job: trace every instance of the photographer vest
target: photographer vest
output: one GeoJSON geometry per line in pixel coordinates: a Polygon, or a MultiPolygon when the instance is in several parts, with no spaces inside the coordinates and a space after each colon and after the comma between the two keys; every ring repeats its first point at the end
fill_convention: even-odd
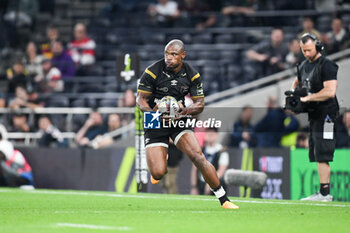
{"type": "Polygon", "coordinates": [[[301,79],[302,83],[302,87],[307,89],[308,93],[312,93],[311,94],[319,92],[323,87],[322,74],[322,66],[325,60],[322,56],[320,58],[315,61],[315,66],[308,72],[306,72],[306,65],[308,61],[304,60],[301,64],[299,68],[300,70],[301,79]]]}
{"type": "MultiPolygon", "coordinates": [[[[311,69],[307,71],[306,69],[308,61],[304,60],[299,67],[302,85],[303,88],[306,88],[309,94],[313,94],[318,92],[324,88],[323,84],[322,73],[322,68],[323,64],[327,61],[325,57],[321,56],[315,62],[314,60],[314,65],[311,69]]],[[[316,116],[320,111],[327,112],[334,116],[338,112],[339,108],[338,102],[336,96],[326,101],[314,102],[309,102],[309,108],[315,113],[310,115],[313,119],[312,115],[316,116]]]]}

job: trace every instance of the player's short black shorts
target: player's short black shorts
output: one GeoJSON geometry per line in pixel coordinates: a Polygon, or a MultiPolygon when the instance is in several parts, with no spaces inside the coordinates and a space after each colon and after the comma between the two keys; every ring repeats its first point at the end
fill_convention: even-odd
{"type": "Polygon", "coordinates": [[[333,161],[334,152],[336,143],[335,138],[335,123],[333,120],[333,128],[332,132],[326,131],[328,133],[330,133],[330,136],[325,138],[325,125],[326,115],[323,114],[317,119],[309,119],[310,124],[309,147],[309,158],[310,162],[328,162],[333,161]]]}
{"type": "Polygon", "coordinates": [[[167,129],[161,128],[163,129],[145,129],[144,137],[145,143],[145,148],[149,147],[158,146],[162,146],[168,148],[169,146],[169,139],[170,137],[173,141],[176,146],[178,142],[178,141],[184,134],[189,132],[193,132],[192,128],[171,128],[167,129]]]}

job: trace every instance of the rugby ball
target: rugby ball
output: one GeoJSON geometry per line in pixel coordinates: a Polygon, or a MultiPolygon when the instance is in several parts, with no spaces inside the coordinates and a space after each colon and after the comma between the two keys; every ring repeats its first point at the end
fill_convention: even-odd
{"type": "Polygon", "coordinates": [[[173,115],[178,112],[179,112],[180,108],[180,107],[177,101],[174,97],[169,96],[165,96],[160,100],[158,104],[158,108],[159,112],[164,113],[170,113],[168,114],[173,115]]]}

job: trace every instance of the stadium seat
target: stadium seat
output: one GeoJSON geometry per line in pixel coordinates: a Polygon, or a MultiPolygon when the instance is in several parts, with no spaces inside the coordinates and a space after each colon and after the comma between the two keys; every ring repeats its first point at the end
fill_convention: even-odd
{"type": "Polygon", "coordinates": [[[217,35],[214,40],[214,43],[227,43],[225,44],[233,43],[234,39],[232,35],[230,34],[219,34],[221,35],[217,35]]]}
{"type": "Polygon", "coordinates": [[[68,107],[69,105],[69,98],[64,96],[60,96],[59,98],[55,97],[51,97],[53,98],[48,99],[47,103],[48,107],[68,107]]]}
{"type": "Polygon", "coordinates": [[[117,107],[118,105],[118,100],[116,99],[102,99],[101,101],[100,99],[99,106],[100,107],[117,107]]]}
{"type": "Polygon", "coordinates": [[[100,84],[95,84],[97,83],[92,84],[88,83],[90,84],[80,84],[78,89],[77,92],[80,93],[101,93],[105,92],[104,86],[100,84]]]}
{"type": "Polygon", "coordinates": [[[213,42],[212,39],[212,34],[207,33],[205,34],[198,34],[193,36],[192,39],[192,43],[203,44],[211,44],[213,42]]]}
{"type": "Polygon", "coordinates": [[[96,99],[92,98],[79,98],[81,99],[77,99],[73,101],[72,102],[71,106],[74,107],[87,107],[94,108],[98,107],[97,104],[97,103],[96,99]]]}
{"type": "Polygon", "coordinates": [[[197,52],[197,56],[198,58],[196,59],[211,60],[218,60],[220,59],[220,55],[219,51],[202,50],[197,52]]]}
{"type": "Polygon", "coordinates": [[[224,51],[220,51],[220,58],[223,62],[227,62],[228,63],[233,62],[233,63],[237,62],[239,56],[239,52],[236,50],[222,50],[224,51]]]}
{"type": "Polygon", "coordinates": [[[328,15],[324,15],[320,16],[317,20],[317,23],[315,24],[316,26],[314,27],[320,31],[320,32],[325,33],[331,30],[332,17],[328,15]]]}

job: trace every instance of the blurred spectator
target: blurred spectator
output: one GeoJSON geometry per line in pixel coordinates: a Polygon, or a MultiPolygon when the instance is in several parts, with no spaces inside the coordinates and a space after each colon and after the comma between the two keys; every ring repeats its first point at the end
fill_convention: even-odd
{"type": "Polygon", "coordinates": [[[283,70],[285,66],[284,64],[286,56],[288,52],[288,46],[284,43],[283,38],[284,40],[284,34],[281,28],[276,28],[272,30],[270,40],[261,42],[255,46],[251,49],[247,51],[247,57],[252,61],[256,62],[259,76],[264,76],[272,74],[283,70]]]}
{"type": "Polygon", "coordinates": [[[96,111],[93,111],[88,118],[81,129],[78,132],[75,139],[78,145],[83,146],[87,146],[95,137],[99,135],[103,135],[107,130],[103,123],[102,117],[100,113],[96,111]]]}
{"type": "Polygon", "coordinates": [[[336,147],[339,148],[349,148],[350,146],[350,110],[347,110],[343,115],[337,122],[336,135],[337,140],[336,141],[336,147]]]}
{"type": "Polygon", "coordinates": [[[203,15],[203,12],[209,12],[210,10],[209,6],[197,0],[183,0],[183,4],[180,4],[179,9],[181,13],[181,15],[188,23],[190,27],[194,27],[198,30],[202,30],[208,27],[209,27],[213,26],[216,22],[216,18],[215,14],[210,14],[209,16],[203,15]]]}
{"type": "Polygon", "coordinates": [[[20,86],[17,86],[19,87],[16,87],[15,96],[15,98],[10,101],[9,104],[9,108],[15,109],[24,108],[33,108],[42,107],[43,105],[44,104],[40,102],[38,98],[38,96],[35,96],[35,92],[31,92],[29,95],[27,91],[24,87],[20,86]]]}
{"type": "Polygon", "coordinates": [[[276,1],[273,1],[274,9],[275,10],[305,10],[307,4],[305,3],[308,1],[302,0],[292,0],[294,1],[288,0],[280,0],[276,1]]]}
{"type": "Polygon", "coordinates": [[[46,32],[47,36],[47,41],[42,44],[41,45],[41,51],[43,55],[44,56],[49,59],[51,59],[53,56],[51,49],[52,45],[52,43],[58,40],[60,36],[58,28],[55,26],[52,26],[48,27],[46,32]]]}
{"type": "Polygon", "coordinates": [[[4,108],[6,105],[6,101],[4,93],[0,92],[0,108],[4,108]]]}
{"type": "Polygon", "coordinates": [[[138,0],[110,0],[108,4],[103,8],[101,9],[100,16],[101,16],[105,19],[109,20],[113,20],[114,19],[116,14],[119,14],[125,12],[129,12],[135,10],[137,10],[138,4],[138,0]]]}
{"type": "Polygon", "coordinates": [[[286,68],[289,68],[297,66],[295,65],[301,63],[302,60],[303,62],[304,57],[300,49],[299,40],[297,39],[293,39],[289,44],[289,53],[287,54],[285,59],[286,63],[286,68]]]}
{"type": "Polygon", "coordinates": [[[254,18],[250,17],[246,17],[246,15],[254,14],[257,9],[258,11],[259,5],[257,0],[245,0],[241,1],[237,0],[232,0],[230,1],[225,1],[225,7],[223,7],[221,11],[224,16],[227,16],[225,26],[250,26],[250,24],[254,22],[254,18]]]}
{"type": "Polygon", "coordinates": [[[92,142],[92,144],[93,148],[98,149],[98,148],[110,146],[116,140],[120,139],[121,137],[121,135],[115,136],[113,136],[113,132],[121,127],[121,122],[120,118],[118,114],[110,114],[108,117],[108,132],[105,134],[96,136],[92,142]]]}
{"type": "Polygon", "coordinates": [[[91,65],[92,66],[95,62],[95,50],[96,46],[95,41],[88,37],[86,32],[86,28],[84,24],[80,23],[79,23],[75,25],[74,30],[74,39],[73,41],[69,43],[68,47],[70,55],[71,55],[73,60],[76,64],[78,69],[77,71],[78,75],[85,75],[91,65]]]}
{"type": "Polygon", "coordinates": [[[13,64],[12,69],[8,69],[7,71],[8,87],[8,93],[14,93],[17,86],[20,86],[27,87],[27,85],[30,81],[26,74],[25,75],[25,70],[24,66],[22,62],[18,60],[13,64]]]}
{"type": "Polygon", "coordinates": [[[183,154],[173,143],[172,139],[170,137],[169,142],[168,155],[167,168],[167,172],[165,176],[161,180],[163,188],[163,192],[167,194],[178,194],[177,177],[179,168],[179,164],[182,158],[183,158],[183,154]]]}
{"type": "MultiPolygon", "coordinates": [[[[124,91],[124,96],[118,100],[118,107],[135,107],[136,104],[135,99],[135,95],[133,91],[134,90],[128,89],[124,91]]],[[[121,118],[122,125],[126,125],[133,119],[134,115],[127,114],[123,114],[122,113],[121,118]]]]}
{"type": "Polygon", "coordinates": [[[322,37],[320,32],[314,28],[314,23],[313,19],[309,17],[305,17],[303,20],[303,31],[297,35],[299,40],[301,38],[303,34],[308,33],[310,33],[314,35],[321,41],[322,37]]]}
{"type": "Polygon", "coordinates": [[[251,119],[253,114],[253,110],[251,106],[246,106],[242,108],[242,110],[239,119],[235,122],[233,126],[233,130],[231,134],[231,146],[236,147],[242,148],[253,147],[256,145],[256,141],[255,137],[253,133],[253,128],[251,124],[251,119]]]}
{"type": "Polygon", "coordinates": [[[297,137],[297,141],[296,146],[298,148],[303,148],[307,149],[309,146],[309,142],[308,144],[309,140],[308,135],[306,132],[300,132],[297,137]]]}
{"type": "MultiPolygon", "coordinates": [[[[229,162],[229,155],[225,148],[219,142],[219,135],[216,128],[207,128],[206,131],[205,148],[204,146],[203,152],[206,158],[215,168],[219,179],[221,184],[225,187],[225,183],[223,179],[224,174],[228,168],[229,162]]],[[[210,195],[211,193],[209,186],[205,183],[204,179],[198,171],[196,167],[192,165],[191,178],[191,194],[196,195],[201,194],[210,195]]]]}
{"type": "Polygon", "coordinates": [[[26,53],[26,57],[25,68],[28,73],[28,74],[30,77],[34,77],[38,75],[42,75],[42,68],[41,64],[44,58],[42,55],[38,55],[37,52],[37,48],[34,42],[33,43],[32,41],[27,44],[26,53]]]}
{"type": "Polygon", "coordinates": [[[178,5],[176,1],[166,0],[158,0],[158,3],[154,5],[155,4],[152,4],[148,7],[147,12],[150,17],[160,26],[167,27],[173,26],[174,20],[180,16],[180,12],[178,9],[178,5]]]}
{"type": "Polygon", "coordinates": [[[9,3],[7,7],[7,12],[4,17],[5,20],[20,27],[23,26],[32,26],[34,20],[39,8],[37,0],[18,0],[16,1],[9,1],[9,3]]]}
{"type": "Polygon", "coordinates": [[[75,76],[75,72],[76,70],[74,62],[71,57],[64,49],[64,47],[62,41],[57,40],[57,41],[52,42],[52,51],[53,55],[52,62],[53,66],[54,66],[60,70],[62,79],[65,80],[75,76]]]}
{"type": "Polygon", "coordinates": [[[294,115],[290,110],[285,110],[285,118],[283,124],[284,122],[284,128],[283,135],[281,139],[281,145],[285,147],[292,147],[296,146],[297,140],[298,131],[299,127],[299,122],[294,115]]]}
{"type": "Polygon", "coordinates": [[[0,133],[0,186],[17,187],[25,185],[33,185],[33,177],[32,170],[30,166],[23,155],[20,151],[14,149],[13,145],[9,141],[3,140],[0,133]]]}
{"type": "Polygon", "coordinates": [[[332,31],[329,32],[324,36],[323,41],[325,44],[328,54],[330,54],[338,52],[343,48],[347,38],[346,37],[346,31],[343,27],[342,20],[339,18],[335,18],[332,22],[332,31]]]}
{"type": "MultiPolygon", "coordinates": [[[[315,8],[316,10],[321,12],[324,11],[335,11],[336,9],[337,4],[337,0],[315,0],[315,8]]],[[[341,2],[340,0],[339,2],[341,2]]]]}
{"type": "Polygon", "coordinates": [[[255,125],[254,130],[256,134],[257,138],[257,147],[280,147],[281,138],[285,130],[284,122],[285,116],[284,110],[278,107],[277,98],[270,96],[267,103],[267,114],[255,125]]]}
{"type": "Polygon", "coordinates": [[[28,121],[27,120],[27,115],[25,114],[19,113],[12,115],[12,127],[9,127],[9,131],[12,132],[21,132],[25,133],[33,131],[32,130],[32,129],[29,125],[28,121]]]}
{"type": "Polygon", "coordinates": [[[226,15],[243,14],[250,14],[255,12],[255,11],[254,7],[257,1],[258,0],[248,0],[240,1],[236,0],[238,1],[230,1],[231,4],[222,8],[222,14],[226,15]]]}
{"type": "Polygon", "coordinates": [[[61,74],[60,70],[55,67],[53,67],[51,60],[47,59],[44,59],[42,63],[43,75],[39,75],[35,77],[35,81],[38,85],[39,92],[41,93],[62,92],[64,89],[64,83],[62,79],[61,78],[61,74]]]}
{"type": "Polygon", "coordinates": [[[48,116],[42,115],[44,116],[40,116],[38,124],[39,125],[39,129],[42,134],[41,138],[39,139],[38,144],[41,147],[50,147],[54,141],[58,147],[67,147],[68,145],[68,141],[63,138],[62,134],[59,129],[52,124],[51,120],[48,116]]]}
{"type": "Polygon", "coordinates": [[[125,90],[124,95],[124,96],[118,100],[118,106],[121,107],[135,107],[136,102],[135,101],[135,95],[133,91],[134,90],[129,89],[125,90]]]}

